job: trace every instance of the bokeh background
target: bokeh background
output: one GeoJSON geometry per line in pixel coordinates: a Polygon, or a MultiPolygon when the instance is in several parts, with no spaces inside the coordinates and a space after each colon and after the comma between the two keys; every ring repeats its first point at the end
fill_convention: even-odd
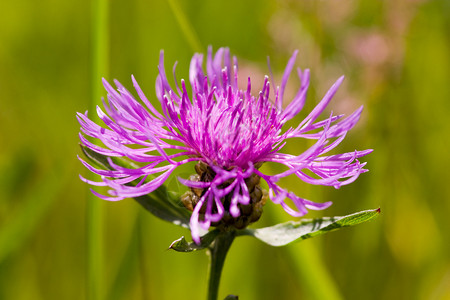
{"type": "MultiPolygon", "coordinates": [[[[332,110],[348,114],[360,105],[366,106],[361,120],[339,148],[339,152],[370,148],[376,149],[367,159],[370,172],[362,175],[355,184],[338,189],[301,184],[293,176],[282,184],[299,195],[318,202],[333,201],[334,205],[325,211],[310,213],[309,217],[343,215],[365,209],[381,207],[382,214],[374,221],[281,248],[272,248],[250,238],[240,238],[234,243],[225,265],[220,295],[237,294],[242,299],[450,299],[450,186],[449,182],[450,112],[450,1],[416,0],[364,1],[360,0],[194,1],[183,0],[159,1],[132,0],[128,1],[110,1],[107,26],[109,37],[103,41],[106,65],[103,76],[110,80],[115,78],[131,89],[130,75],[134,74],[149,97],[153,99],[159,49],[165,49],[167,69],[178,60],[178,78],[187,78],[189,61],[194,52],[227,45],[238,58],[242,79],[251,74],[256,83],[267,73],[266,57],[270,55],[272,68],[278,81],[293,50],[300,49],[297,66],[311,69],[312,81],[306,111],[312,107],[340,75],[345,74],[346,80],[330,106],[332,110]]],[[[91,80],[93,67],[98,59],[93,56],[95,18],[91,1],[18,0],[1,2],[0,20],[0,299],[86,299],[88,266],[87,259],[87,206],[90,201],[102,201],[90,196],[89,189],[77,176],[86,172],[77,159],[79,126],[74,114],[91,108],[93,91],[101,79],[91,80]]],[[[204,252],[184,254],[166,250],[171,242],[189,232],[154,218],[131,199],[115,203],[101,202],[102,257],[100,299],[205,299],[208,259],[204,252]]],[[[290,219],[278,206],[268,203],[259,227],[290,219]]],[[[302,141],[289,143],[284,151],[298,153],[307,145],[302,141]]],[[[294,78],[289,86],[294,90],[298,83],[294,78]]],[[[303,111],[293,124],[307,115],[303,111]]]]}

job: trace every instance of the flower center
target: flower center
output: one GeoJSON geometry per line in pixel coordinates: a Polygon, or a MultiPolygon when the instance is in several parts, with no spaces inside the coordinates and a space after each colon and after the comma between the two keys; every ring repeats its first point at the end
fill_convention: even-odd
{"type": "MultiPolygon", "coordinates": [[[[249,178],[245,179],[245,183],[248,189],[250,197],[250,203],[246,205],[239,204],[238,206],[240,213],[238,217],[233,217],[229,211],[233,193],[229,193],[224,197],[220,199],[224,208],[224,214],[220,221],[211,223],[211,225],[225,231],[233,228],[238,229],[242,229],[246,227],[251,223],[258,221],[262,214],[264,206],[268,197],[268,193],[260,187],[260,177],[253,173],[249,178]]],[[[181,198],[183,204],[188,210],[193,211],[196,206],[199,202],[202,196],[206,193],[206,189],[196,188],[190,188],[181,198]]],[[[195,167],[196,173],[190,176],[189,180],[199,182],[210,182],[214,179],[216,174],[209,166],[202,162],[199,162],[195,167]]],[[[200,220],[204,220],[207,207],[207,202],[205,201],[200,210],[200,220]]],[[[223,189],[230,185],[236,179],[230,179],[218,187],[223,189]]],[[[217,213],[217,209],[213,207],[213,213],[217,213]]]]}

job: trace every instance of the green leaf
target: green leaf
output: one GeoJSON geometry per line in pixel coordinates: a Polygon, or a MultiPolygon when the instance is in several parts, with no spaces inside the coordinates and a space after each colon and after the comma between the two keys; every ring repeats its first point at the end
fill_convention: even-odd
{"type": "Polygon", "coordinates": [[[169,247],[169,248],[178,252],[190,252],[204,249],[208,247],[216,238],[219,235],[220,231],[216,229],[209,232],[205,235],[201,237],[200,245],[198,245],[194,242],[187,242],[184,236],[174,241],[169,247]]]}
{"type": "Polygon", "coordinates": [[[327,217],[314,219],[304,220],[297,222],[292,221],[265,228],[255,229],[246,229],[238,231],[238,235],[247,235],[252,236],[272,246],[283,246],[295,241],[302,240],[321,235],[325,233],[346,227],[353,226],[370,220],[376,217],[380,214],[380,208],[372,210],[368,210],[359,212],[345,216],[339,217],[327,217]]]}
{"type": "MultiPolygon", "coordinates": [[[[164,220],[183,227],[188,228],[191,213],[181,204],[180,195],[168,191],[166,187],[163,185],[150,194],[133,198],[139,203],[148,211],[157,217],[164,220]]],[[[90,161],[100,168],[109,170],[113,169],[109,163],[107,157],[96,152],[82,145],[80,145],[83,152],[90,161]]],[[[118,157],[110,157],[114,163],[123,167],[132,169],[140,167],[125,159],[118,157]]]]}
{"type": "Polygon", "coordinates": [[[237,300],[240,298],[238,296],[234,295],[229,295],[223,300],[237,300]]]}

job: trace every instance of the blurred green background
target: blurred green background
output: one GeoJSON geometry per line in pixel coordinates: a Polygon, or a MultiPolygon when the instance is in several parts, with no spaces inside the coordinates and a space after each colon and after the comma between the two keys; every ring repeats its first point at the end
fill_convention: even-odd
{"type": "MultiPolygon", "coordinates": [[[[262,0],[258,1],[154,1],[110,1],[108,16],[109,41],[104,42],[108,72],[102,75],[110,80],[116,78],[132,90],[130,75],[134,74],[149,98],[153,100],[159,50],[165,49],[167,70],[178,60],[178,78],[187,78],[190,58],[195,51],[206,51],[206,46],[228,46],[239,60],[242,79],[251,73],[255,83],[267,73],[266,56],[270,56],[275,76],[279,80],[286,63],[295,48],[301,50],[296,65],[312,70],[312,81],[306,110],[311,108],[342,73],[347,78],[329,108],[347,114],[361,105],[365,106],[361,121],[337,151],[372,148],[376,151],[367,158],[369,171],[353,184],[338,189],[300,184],[294,176],[282,182],[284,186],[313,201],[333,201],[334,205],[325,211],[309,213],[309,217],[343,215],[365,209],[381,207],[382,215],[375,221],[281,248],[272,248],[250,238],[240,238],[233,245],[225,265],[220,295],[237,294],[243,299],[450,299],[450,200],[449,168],[450,128],[450,2],[415,0],[367,1],[262,0]]],[[[87,202],[100,201],[102,211],[102,293],[105,299],[205,299],[208,259],[204,252],[182,254],[166,250],[172,241],[189,232],[159,220],[147,213],[133,200],[110,203],[91,197],[88,186],[79,180],[78,175],[87,173],[77,159],[79,126],[74,114],[91,108],[93,89],[101,81],[91,82],[94,57],[92,3],[88,1],[2,1],[0,14],[0,299],[87,299],[87,202]]],[[[258,227],[290,219],[280,207],[269,203],[258,227]]],[[[299,154],[306,144],[300,141],[288,144],[284,151],[299,154]]],[[[291,92],[299,83],[292,79],[291,92]]],[[[306,116],[304,111],[291,125],[306,116]]]]}

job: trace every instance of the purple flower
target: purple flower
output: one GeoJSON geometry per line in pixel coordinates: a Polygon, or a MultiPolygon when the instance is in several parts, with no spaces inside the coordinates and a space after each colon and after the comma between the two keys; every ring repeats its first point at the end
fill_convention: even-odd
{"type": "Polygon", "coordinates": [[[162,114],[150,103],[133,77],[132,82],[141,101],[139,101],[116,80],[117,91],[104,79],[104,86],[108,93],[107,100],[103,102],[104,110],[97,106],[97,114],[107,127],[102,127],[90,120],[86,114],[77,113],[81,126],[80,141],[92,150],[109,157],[125,157],[139,165],[133,169],[121,167],[109,160],[113,170],[96,169],[85,161],[81,160],[89,170],[101,176],[102,182],[85,181],[93,185],[110,187],[109,196],[101,195],[93,191],[100,198],[113,201],[149,194],[163,184],[177,167],[197,160],[201,176],[178,180],[197,193],[197,199],[193,204],[190,225],[193,239],[198,243],[200,239],[200,228],[207,229],[221,221],[225,217],[238,218],[242,213],[242,207],[251,205],[254,186],[259,184],[260,177],[268,183],[271,201],[281,205],[291,216],[300,217],[307,213],[307,209],[320,210],[328,207],[332,202],[319,204],[299,197],[276,184],[279,179],[289,175],[295,175],[306,183],[338,187],[355,181],[360,174],[367,171],[358,159],[373,150],[356,151],[340,154],[326,155],[341,142],[360,117],[362,106],[348,117],[331,114],[323,120],[317,120],[336,92],[344,77],[339,78],[320,102],[298,126],[282,131],[283,125],[299,113],[304,105],[309,84],[309,70],[296,69],[301,83],[295,96],[286,107],[282,106],[285,87],[295,62],[297,51],[293,54],[286,67],[281,84],[274,89],[274,101],[269,100],[270,86],[267,75],[260,91],[252,94],[250,77],[245,91],[238,88],[237,64],[236,57],[231,60],[228,48],[220,48],[214,55],[209,47],[206,62],[206,75],[202,66],[203,54],[195,54],[190,62],[189,79],[192,96],[188,91],[184,79],[172,89],[165,72],[162,51],[159,63],[159,75],[156,81],[156,93],[162,107],[162,114]],[[310,148],[299,154],[286,154],[281,151],[287,140],[292,138],[303,138],[317,140],[310,148]],[[273,175],[263,174],[258,168],[265,162],[279,163],[287,167],[287,171],[273,175]],[[101,140],[103,147],[91,142],[84,135],[101,140]],[[253,178],[257,179],[254,185],[249,184],[253,178]],[[139,181],[133,185],[128,184],[139,181]]]}

